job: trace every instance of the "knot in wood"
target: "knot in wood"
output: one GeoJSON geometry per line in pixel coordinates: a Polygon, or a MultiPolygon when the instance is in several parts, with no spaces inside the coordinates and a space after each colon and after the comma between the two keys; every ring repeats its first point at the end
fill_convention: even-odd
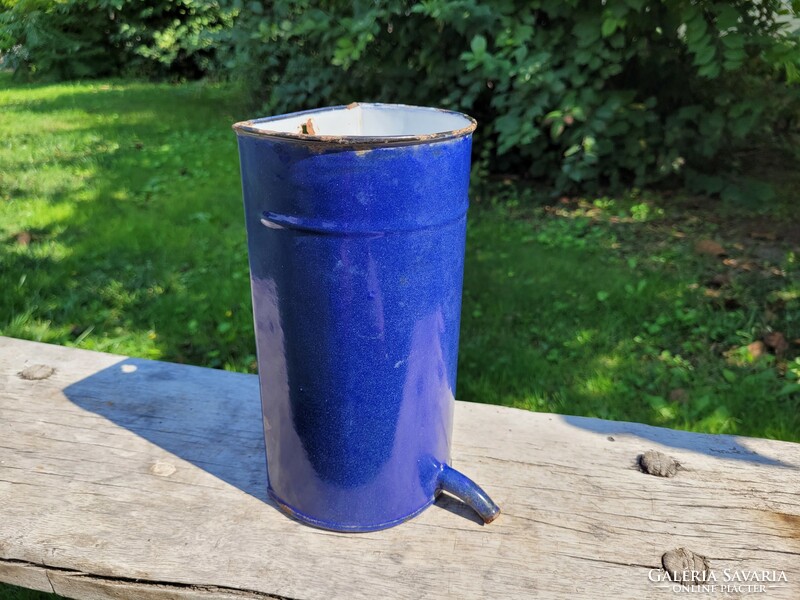
{"type": "Polygon", "coordinates": [[[162,477],[168,477],[176,472],[176,467],[172,464],[167,462],[161,461],[157,461],[151,465],[149,471],[154,475],[162,477]]]}
{"type": "Polygon", "coordinates": [[[638,462],[640,467],[643,472],[651,475],[662,477],[673,477],[681,467],[680,463],[671,457],[655,450],[649,450],[638,457],[638,462]]]}
{"type": "Polygon", "coordinates": [[[28,380],[42,380],[48,378],[54,373],[55,369],[47,365],[40,364],[30,365],[17,374],[21,379],[28,380]]]}
{"type": "Polygon", "coordinates": [[[662,566],[667,573],[671,581],[687,583],[701,583],[708,580],[710,569],[710,564],[707,558],[691,551],[685,548],[679,548],[666,552],[662,557],[662,566]]]}

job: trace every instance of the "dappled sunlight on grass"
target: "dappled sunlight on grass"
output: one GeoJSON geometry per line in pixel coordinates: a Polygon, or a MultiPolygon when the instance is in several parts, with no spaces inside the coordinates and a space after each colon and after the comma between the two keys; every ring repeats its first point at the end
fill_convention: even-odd
{"type": "MultiPolygon", "coordinates": [[[[459,398],[510,405],[532,409],[634,421],[707,432],[763,435],[800,440],[797,385],[785,378],[771,354],[743,368],[732,370],[726,362],[724,349],[748,345],[770,326],[791,331],[796,324],[794,311],[782,312],[768,325],[758,303],[769,297],[769,288],[793,289],[792,273],[747,286],[747,304],[724,306],[711,302],[702,285],[709,269],[717,264],[693,252],[692,240],[672,237],[668,211],[658,208],[643,210],[641,198],[628,201],[574,202],[579,218],[570,210],[496,203],[473,211],[469,233],[462,335],[459,398]],[[635,219],[611,219],[635,211],[635,219]]],[[[702,223],[678,224],[693,235],[703,234],[702,223]]]]}
{"type": "MultiPolygon", "coordinates": [[[[742,231],[748,214],[717,223],[718,213],[682,208],[677,199],[633,193],[624,198],[538,200],[521,189],[495,186],[488,197],[476,197],[469,219],[457,397],[533,410],[644,422],[693,430],[800,439],[800,364],[793,338],[800,338],[799,266],[791,242],[726,240],[731,231],[742,231]],[[730,246],[723,258],[693,251],[696,240],[712,237],[730,246]],[[779,355],[769,346],[753,355],[750,346],[775,330],[788,340],[779,355]]],[[[7,136],[0,140],[0,334],[124,354],[255,372],[255,354],[237,153],[230,123],[247,116],[236,94],[216,86],[97,82],[89,84],[10,86],[0,92],[0,124],[7,136]]],[[[779,205],[775,214],[790,214],[779,205]]]]}
{"type": "Polygon", "coordinates": [[[252,370],[253,340],[235,139],[229,125],[242,116],[236,96],[200,85],[179,87],[147,84],[36,85],[34,94],[18,89],[0,93],[0,102],[11,103],[14,110],[0,113],[5,138],[0,144],[0,195],[5,203],[0,238],[4,274],[25,275],[0,289],[4,334],[127,354],[252,370]],[[47,122],[60,124],[50,131],[47,122]]]}
{"type": "Polygon", "coordinates": [[[591,376],[584,380],[581,385],[581,389],[588,395],[601,396],[609,394],[614,392],[616,387],[614,380],[611,378],[608,369],[600,372],[596,372],[591,376]]]}

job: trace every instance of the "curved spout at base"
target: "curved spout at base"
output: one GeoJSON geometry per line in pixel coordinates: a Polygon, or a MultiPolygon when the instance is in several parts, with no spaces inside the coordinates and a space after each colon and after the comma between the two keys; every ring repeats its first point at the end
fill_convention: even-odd
{"type": "Polygon", "coordinates": [[[472,508],[483,520],[487,524],[495,520],[500,513],[500,509],[479,485],[458,471],[444,464],[438,478],[438,488],[456,497],[472,508]]]}

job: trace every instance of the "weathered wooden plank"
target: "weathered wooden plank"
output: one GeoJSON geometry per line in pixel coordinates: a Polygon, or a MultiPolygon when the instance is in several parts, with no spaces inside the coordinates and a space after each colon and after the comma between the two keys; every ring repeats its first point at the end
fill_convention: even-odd
{"type": "Polygon", "coordinates": [[[28,564],[15,561],[6,561],[0,558],[0,582],[6,583],[35,590],[47,592],[52,592],[53,588],[47,577],[47,573],[46,569],[39,567],[32,567],[28,564]]]}
{"type": "MultiPolygon", "coordinates": [[[[283,516],[267,500],[256,377],[0,338],[0,580],[78,598],[425,598],[429,597],[478,598],[666,598],[670,592],[647,578],[658,573],[663,553],[682,546],[707,557],[721,586],[726,571],[779,571],[787,581],[765,582],[765,598],[800,598],[800,445],[756,439],[693,434],[633,424],[535,413],[458,402],[453,461],[485,487],[505,511],[495,523],[485,527],[455,500],[444,498],[411,522],[386,531],[363,534],[341,534],[310,529],[283,516]],[[648,449],[662,450],[683,464],[674,478],[661,478],[640,472],[637,456],[648,449]]],[[[720,589],[703,597],[726,597],[720,589]]]]}

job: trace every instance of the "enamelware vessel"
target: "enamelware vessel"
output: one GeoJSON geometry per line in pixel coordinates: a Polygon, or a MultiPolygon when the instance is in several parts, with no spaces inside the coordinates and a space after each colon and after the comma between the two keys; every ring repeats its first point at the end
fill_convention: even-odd
{"type": "Polygon", "coordinates": [[[475,121],[462,113],[402,105],[354,104],[247,121],[234,125],[239,144],[270,495],[282,510],[307,524],[339,531],[369,531],[393,526],[420,513],[444,490],[466,501],[489,523],[500,510],[476,484],[449,466],[459,332],[471,144],[475,121]]]}

